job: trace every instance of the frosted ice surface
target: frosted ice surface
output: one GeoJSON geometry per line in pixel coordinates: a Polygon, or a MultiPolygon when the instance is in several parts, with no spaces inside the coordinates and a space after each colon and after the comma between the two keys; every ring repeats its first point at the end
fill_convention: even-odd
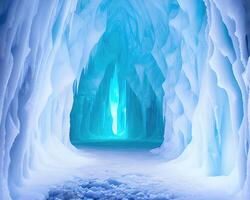
{"type": "Polygon", "coordinates": [[[115,179],[110,178],[106,180],[96,180],[98,179],[90,180],[77,180],[74,182],[68,182],[63,185],[55,187],[50,190],[48,195],[46,199],[49,200],[81,200],[79,199],[86,200],[92,200],[90,199],[96,200],[100,199],[101,200],[169,200],[174,199],[173,195],[167,194],[167,192],[163,193],[152,192],[142,188],[131,187],[127,184],[120,182],[115,179]]]}

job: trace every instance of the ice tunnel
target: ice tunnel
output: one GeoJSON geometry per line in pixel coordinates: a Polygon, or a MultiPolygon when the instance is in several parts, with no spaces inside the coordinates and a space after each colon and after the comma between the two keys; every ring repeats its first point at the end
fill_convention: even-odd
{"type": "Polygon", "coordinates": [[[74,101],[71,116],[71,122],[70,137],[73,144],[85,144],[89,142],[125,141],[126,144],[137,143],[136,145],[143,144],[154,144],[160,146],[163,140],[164,124],[162,105],[163,101],[163,88],[164,76],[151,52],[154,41],[154,34],[152,28],[152,24],[149,19],[144,16],[136,17],[137,9],[131,9],[131,4],[127,1],[113,1],[115,2],[103,3],[107,12],[107,16],[106,29],[95,46],[91,50],[87,65],[82,71],[80,80],[74,96],[74,101]],[[141,43],[140,35],[145,35],[145,42],[141,43]]]}
{"type": "Polygon", "coordinates": [[[250,58],[250,4],[248,0],[73,0],[56,0],[52,1],[36,0],[0,0],[0,200],[61,199],[114,199],[118,196],[122,199],[150,199],[225,200],[250,200],[250,155],[249,150],[250,128],[250,58]],[[111,148],[96,148],[102,144],[110,144],[111,148]],[[119,149],[122,145],[127,148],[119,149]],[[135,148],[129,149],[130,144],[135,148]]]}

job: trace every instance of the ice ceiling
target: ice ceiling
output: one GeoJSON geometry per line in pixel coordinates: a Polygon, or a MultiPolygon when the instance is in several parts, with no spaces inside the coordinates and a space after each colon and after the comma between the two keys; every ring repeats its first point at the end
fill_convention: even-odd
{"type": "Polygon", "coordinates": [[[204,0],[159,0],[151,1],[107,0],[99,1],[75,0],[69,1],[57,0],[53,1],[33,0],[2,0],[0,4],[0,155],[0,199],[14,199],[19,197],[23,180],[29,178],[30,171],[36,170],[38,166],[46,165],[48,160],[55,162],[64,161],[80,157],[70,142],[70,137],[79,141],[86,137],[78,134],[84,132],[87,138],[91,135],[124,135],[128,137],[146,139],[161,138],[164,131],[164,142],[157,151],[168,159],[184,160],[194,167],[200,167],[207,176],[233,176],[238,188],[249,196],[250,179],[249,128],[250,99],[249,92],[250,81],[249,40],[250,4],[243,0],[236,1],[204,0]]]}

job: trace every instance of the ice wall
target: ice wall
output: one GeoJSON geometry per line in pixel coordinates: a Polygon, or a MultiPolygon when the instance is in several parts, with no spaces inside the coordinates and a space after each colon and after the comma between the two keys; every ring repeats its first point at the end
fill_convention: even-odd
{"type": "Polygon", "coordinates": [[[1,176],[0,181],[0,199],[17,199],[18,189],[21,186],[24,179],[29,177],[29,170],[38,168],[40,165],[47,166],[52,157],[56,162],[61,163],[60,156],[66,154],[70,157],[68,134],[69,126],[69,118],[68,114],[71,108],[72,94],[72,83],[75,78],[74,70],[69,63],[67,57],[62,60],[62,56],[67,56],[67,52],[63,51],[65,43],[63,41],[65,30],[70,21],[70,14],[75,8],[75,1],[27,1],[1,1],[0,5],[1,9],[0,36],[1,34],[0,61],[1,70],[0,77],[0,109],[1,113],[0,140],[0,172],[1,176]]]}
{"type": "MultiPolygon", "coordinates": [[[[139,38],[142,47],[149,51],[155,62],[147,67],[147,72],[156,67],[162,72],[164,79],[163,85],[159,85],[158,76],[148,76],[155,90],[164,90],[165,139],[160,152],[170,159],[179,157],[180,160],[187,160],[195,167],[201,167],[207,175],[235,175],[239,188],[249,195],[250,179],[249,129],[250,97],[249,93],[250,81],[249,41],[250,5],[245,1],[193,0],[188,2],[184,0],[168,0],[164,1],[129,1],[130,10],[127,14],[134,17],[133,24],[141,28],[139,38]],[[138,18],[145,17],[147,23],[138,25],[138,20],[138,18]],[[139,10],[136,14],[132,10],[139,10]]],[[[73,87],[75,80],[79,81],[81,71],[87,64],[91,50],[101,37],[106,28],[106,7],[108,1],[81,1],[5,0],[0,2],[0,128],[0,199],[14,199],[20,195],[20,188],[24,179],[31,178],[29,174],[30,170],[36,170],[39,166],[47,166],[53,156],[53,163],[59,163],[68,159],[72,162],[80,159],[69,142],[69,114],[72,106],[73,94],[73,87]]],[[[138,68],[137,73],[143,72],[145,68],[138,68]]],[[[131,84],[136,81],[131,77],[131,84]]]]}
{"type": "Polygon", "coordinates": [[[211,1],[204,1],[205,5],[207,20],[195,20],[196,17],[200,15],[202,9],[192,5],[200,5],[197,3],[191,4],[192,8],[190,10],[190,4],[180,3],[183,12],[187,14],[188,21],[186,27],[181,27],[182,42],[179,49],[181,55],[176,61],[182,60],[180,74],[176,81],[172,85],[167,78],[165,82],[166,106],[166,117],[169,121],[166,127],[165,145],[164,150],[171,157],[175,157],[189,144],[180,158],[181,159],[191,158],[192,165],[202,167],[207,174],[212,175],[223,175],[236,174],[237,179],[241,187],[247,180],[248,169],[247,167],[249,147],[248,112],[248,86],[247,81],[249,52],[248,47],[248,33],[246,21],[244,2],[236,5],[231,1],[227,2],[211,1]],[[172,89],[174,94],[169,95],[168,91],[172,89]],[[173,130],[168,130],[170,126],[173,130]],[[206,23],[203,30],[204,23],[206,23]]]}
{"type": "MultiPolygon", "coordinates": [[[[199,1],[194,1],[187,3],[178,0],[180,8],[180,13],[184,13],[186,17],[186,21],[178,19],[178,15],[173,19],[177,21],[170,20],[170,27],[180,33],[180,41],[176,52],[180,52],[178,58],[174,60],[174,66],[178,66],[178,62],[180,62],[179,72],[176,68],[168,70],[168,74],[174,81],[169,81],[170,78],[166,78],[164,87],[165,89],[165,115],[166,119],[165,142],[162,148],[166,155],[170,158],[175,157],[182,153],[178,160],[184,160],[188,159],[192,166],[198,166],[204,169],[204,172],[209,175],[227,175],[234,176],[234,180],[239,183],[240,188],[245,186],[247,192],[249,192],[249,109],[249,87],[248,83],[249,75],[249,38],[248,18],[246,15],[249,9],[249,5],[245,1],[237,2],[237,5],[232,1],[223,2],[219,1],[204,1],[204,5],[199,1]],[[206,17],[202,17],[202,11],[206,12],[206,17]],[[183,26],[176,26],[179,24],[183,26]]],[[[166,54],[167,57],[172,54],[166,54]]]]}

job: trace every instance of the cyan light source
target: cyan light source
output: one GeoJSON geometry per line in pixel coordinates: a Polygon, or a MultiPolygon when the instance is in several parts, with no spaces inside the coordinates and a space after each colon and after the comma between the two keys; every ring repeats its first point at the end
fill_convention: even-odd
{"type": "Polygon", "coordinates": [[[112,130],[114,135],[118,135],[117,131],[118,127],[118,115],[119,97],[119,87],[117,73],[117,67],[115,67],[114,73],[112,79],[111,77],[110,86],[109,99],[111,115],[112,117],[112,130]]]}

